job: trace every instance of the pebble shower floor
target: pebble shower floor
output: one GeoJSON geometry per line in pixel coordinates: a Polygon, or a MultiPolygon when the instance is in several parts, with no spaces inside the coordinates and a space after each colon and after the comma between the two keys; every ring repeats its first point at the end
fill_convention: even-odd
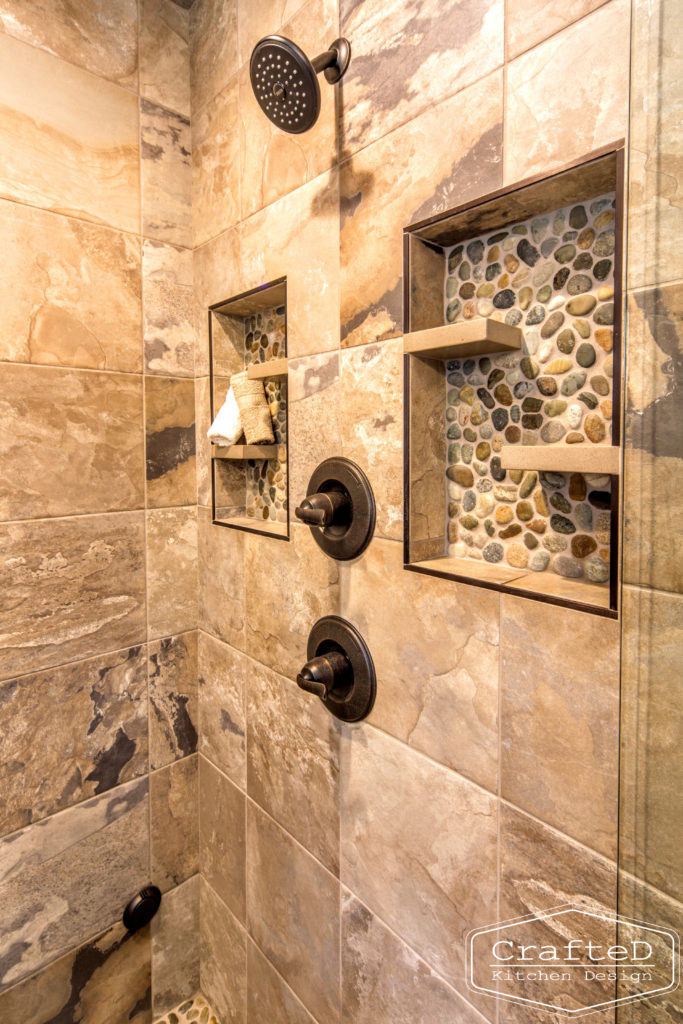
{"type": "Polygon", "coordinates": [[[198,994],[192,998],[183,1002],[177,1007],[156,1020],[153,1024],[222,1024],[202,995],[198,994]]]}

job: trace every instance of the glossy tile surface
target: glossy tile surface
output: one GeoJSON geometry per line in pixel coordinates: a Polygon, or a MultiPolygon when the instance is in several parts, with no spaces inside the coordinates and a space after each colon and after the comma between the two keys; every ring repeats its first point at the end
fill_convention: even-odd
{"type": "Polygon", "coordinates": [[[12,600],[0,608],[0,636],[3,640],[0,655],[0,678],[90,656],[94,648],[118,650],[144,641],[145,594],[144,589],[144,526],[142,512],[106,516],[92,516],[11,524],[0,527],[0,584],[5,594],[11,590],[12,600]]]}
{"type": "Polygon", "coordinates": [[[141,508],[144,502],[140,429],[142,420],[142,395],[140,379],[132,375],[88,373],[61,368],[0,364],[0,444],[2,448],[0,480],[0,517],[5,520],[20,520],[141,508]]]}
{"type": "Polygon", "coordinates": [[[151,834],[151,870],[153,882],[164,892],[184,882],[198,872],[198,760],[196,754],[169,765],[150,776],[151,834]]]}
{"type": "Polygon", "coordinates": [[[0,243],[4,251],[12,251],[12,259],[6,262],[0,284],[0,297],[4,312],[0,329],[0,359],[17,362],[137,372],[141,371],[140,335],[141,313],[141,272],[139,243],[135,237],[80,221],[3,200],[0,204],[0,243]]]}
{"type": "Polygon", "coordinates": [[[139,189],[138,166],[139,152],[137,99],[134,95],[71,64],[0,33],[0,136],[12,140],[12,146],[3,146],[0,158],[0,197],[134,232],[139,228],[139,189]]]}
{"type": "Polygon", "coordinates": [[[0,730],[3,756],[0,762],[0,788],[3,794],[0,834],[7,834],[146,773],[148,760],[146,654],[141,646],[0,682],[0,730]]]}
{"type": "Polygon", "coordinates": [[[152,1019],[151,1000],[151,966],[149,928],[131,936],[118,922],[112,928],[68,953],[38,973],[0,995],[0,1011],[4,1024],[74,1024],[81,1021],[96,1024],[118,1024],[123,1020],[136,1024],[150,1024],[152,1019]]]}
{"type": "Polygon", "coordinates": [[[109,926],[118,919],[132,892],[148,882],[149,852],[147,825],[149,812],[147,779],[131,782],[28,827],[3,839],[0,845],[0,894],[5,911],[1,932],[0,987],[9,986],[109,926]],[[89,900],[82,900],[83,891],[88,891],[89,900]]]}
{"type": "Polygon", "coordinates": [[[198,664],[196,631],[169,638],[148,644],[149,699],[150,703],[150,769],[155,769],[196,752],[198,737],[198,689],[197,678],[198,664]]]}

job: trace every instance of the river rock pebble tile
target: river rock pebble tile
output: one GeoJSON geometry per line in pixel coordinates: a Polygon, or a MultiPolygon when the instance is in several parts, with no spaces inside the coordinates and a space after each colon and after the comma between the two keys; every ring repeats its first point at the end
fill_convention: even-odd
{"type": "Polygon", "coordinates": [[[611,436],[614,254],[615,195],[611,193],[457,244],[445,253],[444,323],[452,323],[482,316],[521,326],[525,337],[522,352],[446,361],[445,430],[449,442],[446,471],[449,555],[473,559],[605,585],[609,578],[609,532],[600,518],[611,505],[610,480],[573,473],[529,473],[501,468],[500,451],[504,445],[609,444],[611,436]]]}
{"type": "MultiPolygon", "coordinates": [[[[248,460],[246,471],[246,515],[257,520],[269,522],[287,522],[287,460],[271,459],[267,460],[248,460]]],[[[285,307],[281,306],[253,314],[245,319],[245,368],[251,364],[284,357],[286,353],[285,307]]],[[[265,390],[271,413],[275,438],[278,444],[286,445],[287,397],[287,380],[265,380],[265,390]]]]}
{"type": "Polygon", "coordinates": [[[154,1024],[221,1024],[221,1022],[210,1006],[201,994],[197,994],[193,998],[186,1000],[177,1007],[155,1020],[154,1024]]]}

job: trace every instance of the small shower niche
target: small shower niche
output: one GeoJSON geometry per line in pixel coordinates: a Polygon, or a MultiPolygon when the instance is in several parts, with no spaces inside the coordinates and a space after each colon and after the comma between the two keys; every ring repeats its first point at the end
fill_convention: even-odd
{"type": "Polygon", "coordinates": [[[244,439],[230,447],[211,443],[213,524],[257,533],[279,539],[289,540],[287,381],[287,315],[286,282],[284,278],[212,305],[209,310],[211,421],[226,398],[232,374],[246,370],[249,378],[262,380],[270,412],[275,442],[271,444],[246,444],[244,439]]]}
{"type": "Polygon", "coordinates": [[[547,177],[528,180],[405,229],[405,568],[616,617],[618,606],[618,525],[620,449],[622,146],[617,144],[547,177]]]}

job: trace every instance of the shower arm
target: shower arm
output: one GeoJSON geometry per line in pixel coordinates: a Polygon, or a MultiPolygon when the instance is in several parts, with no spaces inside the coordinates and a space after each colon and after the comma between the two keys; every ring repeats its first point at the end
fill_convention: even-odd
{"type": "Polygon", "coordinates": [[[329,49],[320,54],[310,62],[316,74],[324,72],[326,80],[333,85],[341,79],[348,66],[350,59],[350,45],[346,39],[340,37],[332,43],[329,49]]]}

